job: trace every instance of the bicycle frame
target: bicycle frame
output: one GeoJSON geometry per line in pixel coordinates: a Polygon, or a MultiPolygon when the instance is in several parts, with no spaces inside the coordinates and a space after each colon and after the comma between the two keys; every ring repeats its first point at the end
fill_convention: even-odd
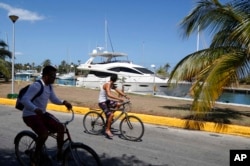
{"type": "MultiPolygon", "coordinates": [[[[69,144],[73,143],[72,138],[71,140],[71,136],[67,127],[68,126],[65,126],[65,130],[64,133],[67,137],[68,138],[64,139],[63,145],[65,145],[66,141],[67,142],[71,143],[69,144]]],[[[57,135],[54,133],[49,133],[49,136],[55,139],[57,139],[57,135]]]]}
{"type": "MultiPolygon", "coordinates": [[[[118,109],[118,110],[110,108],[110,110],[114,112],[118,111],[122,112],[116,117],[115,117],[111,123],[112,124],[113,124],[124,115],[125,115],[126,119],[128,115],[128,114],[126,110],[125,109],[125,105],[130,103],[129,99],[128,101],[121,103],[123,104],[119,107],[123,107],[118,109]]],[[[103,110],[102,109],[100,114],[103,118],[104,116],[106,121],[107,121],[106,115],[105,114],[103,110]]]]}
{"type": "MultiPolygon", "coordinates": [[[[74,114],[73,110],[69,110],[72,112],[72,118],[69,120],[62,123],[63,124],[65,129],[64,133],[67,137],[68,138],[64,139],[63,145],[64,144],[68,141],[70,142],[68,143],[73,143],[71,136],[69,132],[69,129],[67,127],[68,124],[74,120],[74,114]]],[[[49,132],[49,136],[55,139],[57,139],[57,137],[56,133],[49,132]]]]}

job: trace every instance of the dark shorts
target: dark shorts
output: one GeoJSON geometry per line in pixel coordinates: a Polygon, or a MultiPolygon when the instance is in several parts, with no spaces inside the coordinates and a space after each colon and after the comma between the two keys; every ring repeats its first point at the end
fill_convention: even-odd
{"type": "Polygon", "coordinates": [[[58,119],[51,114],[47,112],[41,116],[35,115],[33,116],[23,117],[23,120],[27,126],[28,126],[38,135],[48,134],[48,131],[53,133],[64,132],[64,126],[60,123],[58,119]]]}
{"type": "Polygon", "coordinates": [[[111,112],[110,108],[115,108],[117,105],[117,101],[109,100],[105,101],[107,102],[102,102],[98,104],[100,108],[104,111],[106,116],[108,117],[112,112],[111,112]]]}

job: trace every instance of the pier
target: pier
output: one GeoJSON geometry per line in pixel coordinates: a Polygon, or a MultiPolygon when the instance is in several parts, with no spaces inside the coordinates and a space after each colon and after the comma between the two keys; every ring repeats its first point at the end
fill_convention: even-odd
{"type": "Polygon", "coordinates": [[[244,88],[223,88],[223,91],[226,92],[234,93],[245,94],[250,94],[250,89],[244,88]]]}

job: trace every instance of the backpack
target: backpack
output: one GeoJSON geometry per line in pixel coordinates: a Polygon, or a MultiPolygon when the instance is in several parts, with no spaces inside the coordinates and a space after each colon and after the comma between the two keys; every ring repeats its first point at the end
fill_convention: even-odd
{"type": "MultiPolygon", "coordinates": [[[[24,88],[20,89],[16,102],[15,108],[21,111],[24,109],[24,106],[21,102],[21,100],[24,95],[28,89],[30,85],[25,86],[24,88]]],[[[41,81],[39,80],[35,82],[39,82],[41,84],[41,88],[37,94],[33,97],[31,101],[32,101],[36,98],[42,94],[44,87],[41,81]]]]}

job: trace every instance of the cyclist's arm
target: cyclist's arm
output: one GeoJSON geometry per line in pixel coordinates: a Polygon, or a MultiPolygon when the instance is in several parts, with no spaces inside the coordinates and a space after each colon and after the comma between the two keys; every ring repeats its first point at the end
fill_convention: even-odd
{"type": "Polygon", "coordinates": [[[109,83],[108,83],[103,86],[105,87],[103,87],[106,92],[107,96],[110,98],[115,99],[119,101],[124,101],[122,99],[115,96],[111,93],[111,87],[109,83]]]}
{"type": "Polygon", "coordinates": [[[50,99],[51,102],[58,105],[64,105],[68,108],[66,109],[72,109],[72,107],[71,103],[67,102],[69,101],[59,99],[56,95],[52,86],[51,85],[51,89],[49,90],[51,90],[50,99]]]}
{"type": "Polygon", "coordinates": [[[125,93],[120,90],[121,89],[116,88],[115,91],[120,95],[128,99],[130,98],[125,94],[125,93]]]}

